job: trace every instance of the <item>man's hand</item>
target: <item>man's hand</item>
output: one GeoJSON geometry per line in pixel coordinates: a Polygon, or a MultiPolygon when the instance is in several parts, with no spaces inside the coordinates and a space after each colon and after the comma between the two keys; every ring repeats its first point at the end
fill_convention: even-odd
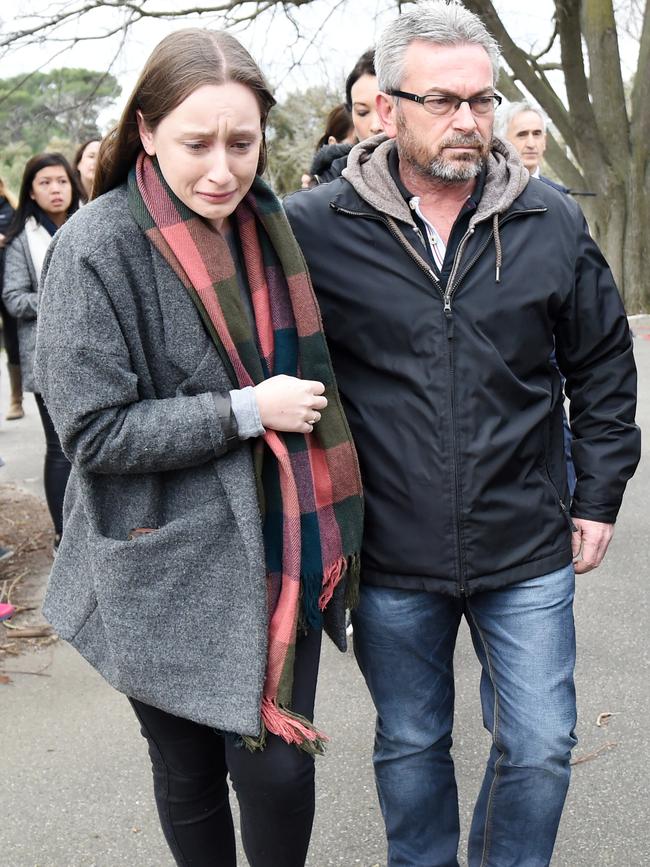
{"type": "Polygon", "coordinates": [[[577,529],[572,534],[572,547],[574,567],[576,574],[582,574],[597,568],[603,559],[614,532],[614,525],[578,518],[573,518],[573,523],[577,529]]]}

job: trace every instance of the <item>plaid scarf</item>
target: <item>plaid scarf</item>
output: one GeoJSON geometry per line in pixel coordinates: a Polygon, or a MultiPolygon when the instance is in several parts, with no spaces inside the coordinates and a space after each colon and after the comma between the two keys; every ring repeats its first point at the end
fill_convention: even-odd
{"type": "Polygon", "coordinates": [[[236,268],[226,239],[180,201],[166,184],[156,160],[141,153],[128,178],[129,207],[140,227],[177,274],[191,296],[234,381],[243,389],[280,373],[323,382],[328,403],[312,434],[285,433],[269,430],[256,441],[254,455],[265,546],[270,615],[267,664],[261,710],[261,736],[243,740],[250,749],[263,748],[267,730],[311,753],[321,752],[324,738],[306,719],[290,711],[295,644],[300,610],[307,625],[320,628],[323,612],[341,579],[347,578],[346,596],[352,600],[358,591],[360,550],[363,518],[361,483],[356,454],[337,390],[316,301],[304,260],[277,197],[258,176],[231,218],[238,231],[255,321],[255,335],[241,297],[236,268]]]}

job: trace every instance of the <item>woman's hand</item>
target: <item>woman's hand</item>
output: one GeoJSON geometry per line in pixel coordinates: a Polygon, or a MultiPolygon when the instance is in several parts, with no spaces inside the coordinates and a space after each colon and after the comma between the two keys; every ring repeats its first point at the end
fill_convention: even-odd
{"type": "Polygon", "coordinates": [[[286,432],[310,433],[321,417],[320,411],[327,406],[327,400],[323,395],[325,388],[321,382],[305,380],[283,374],[271,378],[254,387],[262,424],[266,428],[286,432]]]}

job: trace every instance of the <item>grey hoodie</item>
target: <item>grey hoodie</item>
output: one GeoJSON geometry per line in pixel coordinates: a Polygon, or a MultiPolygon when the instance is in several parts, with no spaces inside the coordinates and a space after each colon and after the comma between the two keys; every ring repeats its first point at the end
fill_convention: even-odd
{"type": "MultiPolygon", "coordinates": [[[[388,157],[396,142],[382,133],[356,145],[349,155],[347,166],[341,174],[355,189],[366,202],[388,217],[416,228],[411,210],[395,184],[389,170],[388,157]]],[[[502,266],[502,256],[498,224],[498,215],[505,213],[527,186],[530,176],[520,159],[516,149],[510,144],[495,138],[487,162],[487,172],[483,193],[477,208],[471,217],[469,225],[470,232],[479,223],[489,220],[493,221],[497,251],[497,268],[502,266]]]]}

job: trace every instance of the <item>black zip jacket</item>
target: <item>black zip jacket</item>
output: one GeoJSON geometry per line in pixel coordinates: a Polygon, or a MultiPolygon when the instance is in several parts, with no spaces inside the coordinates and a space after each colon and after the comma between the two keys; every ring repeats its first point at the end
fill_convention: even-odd
{"type": "Polygon", "coordinates": [[[483,196],[458,249],[447,287],[442,290],[428,264],[408,208],[387,171],[387,154],[393,143],[374,138],[353,149],[344,178],[285,199],[287,214],[307,261],[321,309],[340,391],[358,450],[366,498],[363,581],[377,585],[432,590],[459,595],[507,585],[563,568],[571,561],[569,504],[562,436],[562,390],[559,372],[549,363],[554,343],[570,400],[574,458],[578,479],[571,512],[576,517],[614,523],[625,487],[640,457],[640,434],[634,422],[636,374],[627,319],[613,278],[574,201],[544,184],[528,178],[513,150],[497,142],[489,163],[483,196]]]}

